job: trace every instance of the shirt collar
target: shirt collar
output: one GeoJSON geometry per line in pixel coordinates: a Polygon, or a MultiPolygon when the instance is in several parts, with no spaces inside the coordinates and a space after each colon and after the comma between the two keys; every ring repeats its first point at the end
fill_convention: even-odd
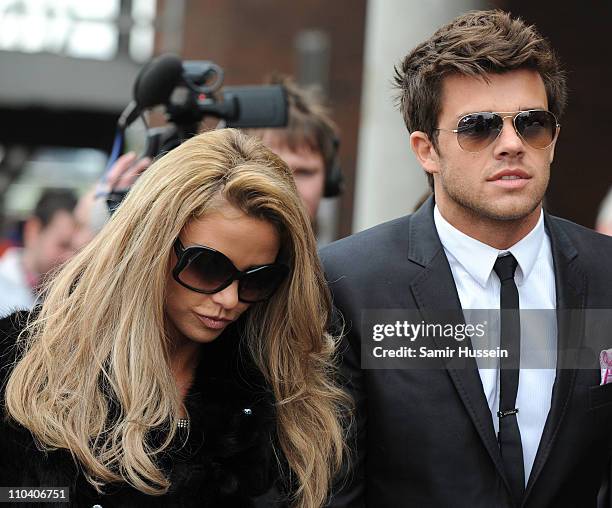
{"type": "Polygon", "coordinates": [[[536,262],[545,237],[545,231],[542,211],[535,227],[521,240],[506,250],[498,250],[467,235],[454,227],[443,218],[436,204],[434,208],[434,221],[441,242],[445,250],[453,256],[457,261],[482,287],[486,287],[497,257],[505,253],[509,252],[517,259],[518,265],[516,280],[517,285],[521,285],[524,280],[528,277],[536,262]]]}

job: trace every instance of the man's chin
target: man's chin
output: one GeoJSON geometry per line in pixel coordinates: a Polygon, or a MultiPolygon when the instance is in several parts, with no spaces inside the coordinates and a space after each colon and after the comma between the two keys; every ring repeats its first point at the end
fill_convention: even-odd
{"type": "Polygon", "coordinates": [[[466,202],[460,204],[469,209],[474,216],[487,219],[492,221],[507,222],[523,221],[532,217],[535,213],[539,213],[542,201],[542,198],[530,198],[514,196],[498,199],[493,198],[489,203],[477,202],[468,203],[466,202]]]}
{"type": "Polygon", "coordinates": [[[535,213],[539,213],[541,202],[537,202],[535,203],[524,204],[520,205],[512,204],[505,206],[492,207],[490,210],[484,210],[483,215],[493,220],[504,222],[509,222],[522,221],[532,217],[535,213]]]}

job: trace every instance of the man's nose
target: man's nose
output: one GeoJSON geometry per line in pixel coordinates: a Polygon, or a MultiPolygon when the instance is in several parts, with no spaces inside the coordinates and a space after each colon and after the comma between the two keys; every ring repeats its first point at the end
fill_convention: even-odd
{"type": "Polygon", "coordinates": [[[503,128],[495,143],[495,156],[515,156],[523,153],[525,149],[524,142],[515,129],[512,116],[507,116],[503,118],[503,128]]]}

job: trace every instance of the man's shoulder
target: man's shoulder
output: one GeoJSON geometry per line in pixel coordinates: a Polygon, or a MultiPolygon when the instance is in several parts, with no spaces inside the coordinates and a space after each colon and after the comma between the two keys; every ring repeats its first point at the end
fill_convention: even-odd
{"type": "Polygon", "coordinates": [[[8,280],[16,284],[25,283],[25,275],[23,271],[22,264],[23,248],[17,247],[9,247],[0,257],[0,274],[8,280]]]}
{"type": "Polygon", "coordinates": [[[31,290],[27,287],[7,277],[4,273],[0,272],[0,316],[5,316],[14,311],[29,310],[34,306],[35,298],[31,290]]]}
{"type": "Polygon", "coordinates": [[[346,256],[350,256],[351,261],[370,256],[374,252],[381,252],[388,248],[397,247],[401,248],[402,244],[407,246],[408,233],[410,222],[412,215],[408,215],[382,223],[360,232],[351,235],[331,243],[321,248],[320,253],[321,258],[324,264],[333,262],[338,259],[342,262],[346,262],[346,256]]]}
{"type": "Polygon", "coordinates": [[[552,226],[548,229],[552,234],[556,234],[560,233],[566,235],[578,253],[588,253],[601,256],[602,251],[612,253],[612,237],[607,235],[602,234],[566,219],[554,216],[548,216],[549,225],[552,226]],[[598,248],[599,252],[593,251],[598,248]]]}

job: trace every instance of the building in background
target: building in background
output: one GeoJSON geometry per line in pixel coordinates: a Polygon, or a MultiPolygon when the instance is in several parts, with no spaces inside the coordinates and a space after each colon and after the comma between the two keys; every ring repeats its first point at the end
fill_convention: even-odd
{"type": "Polygon", "coordinates": [[[612,45],[606,37],[612,20],[612,3],[591,1],[579,7],[546,0],[530,3],[525,0],[336,0],[332,2],[321,0],[155,0],[0,0],[0,116],[0,197],[16,216],[36,200],[35,185],[48,186],[65,179],[81,189],[100,172],[112,144],[117,117],[130,99],[134,79],[142,63],[152,55],[170,51],[188,59],[212,60],[224,68],[226,85],[261,84],[272,71],[293,75],[300,84],[316,84],[324,90],[341,133],[340,159],[345,178],[345,194],[337,200],[329,200],[322,209],[321,234],[328,240],[410,212],[426,187],[426,180],[410,151],[408,135],[393,102],[392,78],[394,65],[420,40],[464,10],[501,7],[536,24],[558,50],[567,68],[571,94],[559,141],[547,201],[550,211],[590,227],[594,224],[597,208],[612,180],[607,165],[606,141],[609,104],[605,97],[612,73],[612,45]]]}
{"type": "Polygon", "coordinates": [[[0,201],[6,220],[23,218],[33,206],[43,187],[72,187],[79,191],[88,188],[104,168],[113,138],[117,116],[130,99],[133,81],[141,65],[153,55],[155,39],[156,0],[102,0],[94,2],[75,0],[1,0],[0,5],[0,116],[3,120],[0,124],[0,201]]]}
{"type": "Polygon", "coordinates": [[[345,177],[345,193],[341,198],[323,201],[319,213],[319,234],[326,241],[351,233],[353,194],[359,124],[366,9],[366,0],[297,0],[289,2],[281,0],[223,0],[164,0],[159,5],[160,12],[176,21],[176,15],[168,14],[180,9],[183,14],[183,38],[179,41],[161,32],[159,49],[177,52],[190,59],[210,59],[225,68],[225,84],[261,84],[272,71],[294,76],[299,85],[318,85],[327,96],[333,118],[339,127],[341,140],[340,147],[341,166],[345,177]]]}

